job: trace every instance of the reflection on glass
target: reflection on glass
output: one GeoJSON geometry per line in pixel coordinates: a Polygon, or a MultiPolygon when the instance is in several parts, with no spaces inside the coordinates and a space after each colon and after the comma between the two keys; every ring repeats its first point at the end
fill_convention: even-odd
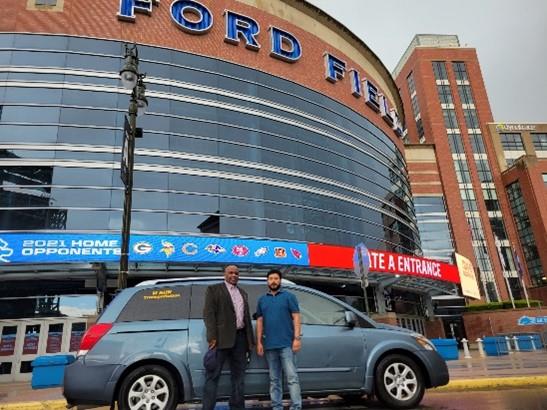
{"type": "Polygon", "coordinates": [[[93,316],[97,314],[97,295],[75,295],[73,296],[60,296],[60,311],[63,316],[74,317],[86,317],[93,316]]]}
{"type": "Polygon", "coordinates": [[[25,329],[25,334],[24,338],[22,354],[24,355],[31,354],[37,354],[38,350],[39,343],[40,329],[41,325],[37,324],[27,325],[25,329]]]}

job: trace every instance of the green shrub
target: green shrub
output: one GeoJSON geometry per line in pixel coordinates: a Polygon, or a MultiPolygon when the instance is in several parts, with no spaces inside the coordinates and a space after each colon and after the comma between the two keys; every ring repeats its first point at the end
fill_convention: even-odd
{"type": "MultiPolygon", "coordinates": [[[[493,302],[482,304],[470,305],[466,307],[466,311],[469,312],[486,311],[493,310],[508,309],[512,309],[511,301],[504,301],[500,302],[493,302]]],[[[527,304],[526,300],[515,300],[514,302],[516,308],[526,308],[527,304]]],[[[541,306],[541,301],[537,300],[530,300],[530,305],[532,308],[541,306]]]]}

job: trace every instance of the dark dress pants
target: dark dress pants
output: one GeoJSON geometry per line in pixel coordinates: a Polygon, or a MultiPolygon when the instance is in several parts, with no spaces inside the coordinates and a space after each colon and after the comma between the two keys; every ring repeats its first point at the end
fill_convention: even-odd
{"type": "Polygon", "coordinates": [[[203,395],[203,410],[213,410],[215,406],[217,395],[217,389],[219,380],[224,363],[228,359],[230,363],[231,381],[232,388],[229,403],[231,410],[242,410],[245,408],[244,401],[244,382],[246,363],[246,355],[248,348],[245,330],[237,330],[236,341],[234,347],[229,349],[217,349],[217,366],[214,371],[206,373],[206,380],[203,395]]]}

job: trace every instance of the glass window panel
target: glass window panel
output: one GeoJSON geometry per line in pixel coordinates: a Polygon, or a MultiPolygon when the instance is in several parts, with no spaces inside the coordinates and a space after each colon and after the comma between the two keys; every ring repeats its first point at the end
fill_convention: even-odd
{"type": "Polygon", "coordinates": [[[50,324],[49,323],[46,349],[46,353],[57,353],[62,350],[63,332],[63,323],[59,323],[57,324],[50,324]]]}
{"type": "MultiPolygon", "coordinates": [[[[16,341],[17,331],[17,326],[11,326],[3,325],[2,332],[0,342],[0,356],[10,356],[14,354],[16,341]]],[[[10,372],[6,373],[2,373],[0,370],[0,374],[9,374],[10,372]]]]}
{"type": "Polygon", "coordinates": [[[39,340],[41,324],[33,324],[31,325],[26,325],[25,328],[24,338],[22,350],[22,355],[34,354],[38,354],[39,340]]]}
{"type": "Polygon", "coordinates": [[[292,290],[298,301],[300,309],[302,324],[311,325],[344,326],[346,326],[345,317],[345,309],[340,305],[323,297],[299,290],[292,290]]]}
{"type": "Polygon", "coordinates": [[[55,104],[61,102],[62,90],[58,89],[53,89],[32,87],[24,88],[10,87],[6,88],[4,100],[8,103],[33,103],[37,104],[41,103],[46,104],[55,104]]]}

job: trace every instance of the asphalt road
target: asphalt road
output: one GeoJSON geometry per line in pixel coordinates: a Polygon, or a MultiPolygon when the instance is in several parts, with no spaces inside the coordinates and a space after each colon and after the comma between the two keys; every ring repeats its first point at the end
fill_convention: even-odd
{"type": "MultiPolygon", "coordinates": [[[[547,410],[547,388],[539,388],[535,389],[504,390],[490,391],[448,392],[426,392],[421,406],[416,409],[423,410],[547,410]]],[[[323,410],[374,410],[385,409],[377,401],[365,401],[364,406],[347,406],[342,404],[335,406],[320,406],[309,404],[304,407],[307,409],[312,409],[319,408],[323,410]]]]}

